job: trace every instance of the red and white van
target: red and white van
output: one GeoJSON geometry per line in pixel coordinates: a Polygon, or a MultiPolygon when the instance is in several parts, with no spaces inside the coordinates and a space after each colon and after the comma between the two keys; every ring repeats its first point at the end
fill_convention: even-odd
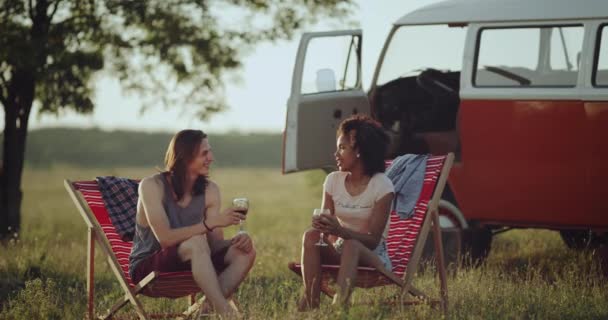
{"type": "Polygon", "coordinates": [[[606,242],[608,227],[608,0],[448,0],[410,12],[395,22],[380,55],[369,92],[363,90],[361,80],[362,31],[358,30],[310,33],[302,37],[296,60],[284,134],[283,173],[308,169],[333,167],[336,127],[343,118],[355,113],[370,114],[381,122],[392,138],[390,158],[407,153],[455,153],[457,157],[442,204],[442,227],[465,231],[466,244],[478,257],[489,250],[492,234],[516,227],[557,229],[570,247],[594,246],[606,242]]]}

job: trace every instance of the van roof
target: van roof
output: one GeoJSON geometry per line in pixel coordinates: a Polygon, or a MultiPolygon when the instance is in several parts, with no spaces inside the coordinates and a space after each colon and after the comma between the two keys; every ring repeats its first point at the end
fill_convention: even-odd
{"type": "Polygon", "coordinates": [[[420,8],[401,17],[395,24],[400,25],[443,24],[462,24],[476,22],[503,22],[526,21],[562,20],[604,18],[608,17],[608,0],[580,0],[576,1],[570,0],[448,0],[420,8]]]}

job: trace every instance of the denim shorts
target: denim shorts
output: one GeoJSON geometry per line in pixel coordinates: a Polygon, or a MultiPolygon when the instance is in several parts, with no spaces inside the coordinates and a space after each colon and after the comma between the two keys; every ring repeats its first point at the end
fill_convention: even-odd
{"type": "MultiPolygon", "coordinates": [[[[392,264],[390,259],[388,255],[388,251],[386,241],[383,237],[378,245],[373,251],[380,259],[387,270],[392,271],[392,264]]],[[[341,254],[342,252],[342,247],[344,242],[344,238],[338,238],[333,245],[337,252],[341,254]]]]}

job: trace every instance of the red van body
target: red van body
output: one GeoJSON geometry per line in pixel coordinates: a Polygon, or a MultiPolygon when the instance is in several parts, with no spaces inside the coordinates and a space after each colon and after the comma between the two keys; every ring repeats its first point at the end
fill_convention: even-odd
{"type": "Polygon", "coordinates": [[[369,92],[363,91],[361,76],[361,30],[307,33],[302,38],[295,65],[284,135],[283,173],[316,168],[332,168],[336,126],[341,120],[354,113],[367,113],[379,120],[392,138],[391,157],[407,153],[456,154],[457,158],[449,179],[449,187],[442,200],[442,227],[446,230],[467,230],[475,240],[469,245],[487,253],[492,234],[516,227],[545,228],[559,230],[567,245],[578,248],[606,244],[608,227],[608,27],[608,0],[584,0],[573,6],[571,0],[449,0],[408,13],[394,24],[379,59],[369,92]],[[331,54],[342,54],[342,59],[331,59],[331,54]]]}

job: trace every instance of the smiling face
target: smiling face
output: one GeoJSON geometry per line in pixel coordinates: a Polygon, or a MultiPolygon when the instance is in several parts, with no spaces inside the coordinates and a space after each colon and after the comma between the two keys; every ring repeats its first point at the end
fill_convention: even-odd
{"type": "Polygon", "coordinates": [[[349,135],[345,135],[341,134],[338,138],[336,144],[336,151],[334,154],[337,165],[340,171],[351,171],[356,166],[359,161],[357,157],[358,150],[354,146],[354,131],[350,131],[349,135]]]}
{"type": "Polygon", "coordinates": [[[213,153],[211,147],[207,138],[202,140],[200,146],[196,150],[194,155],[188,166],[189,172],[193,174],[206,176],[209,174],[210,166],[214,159],[213,153]]]}

